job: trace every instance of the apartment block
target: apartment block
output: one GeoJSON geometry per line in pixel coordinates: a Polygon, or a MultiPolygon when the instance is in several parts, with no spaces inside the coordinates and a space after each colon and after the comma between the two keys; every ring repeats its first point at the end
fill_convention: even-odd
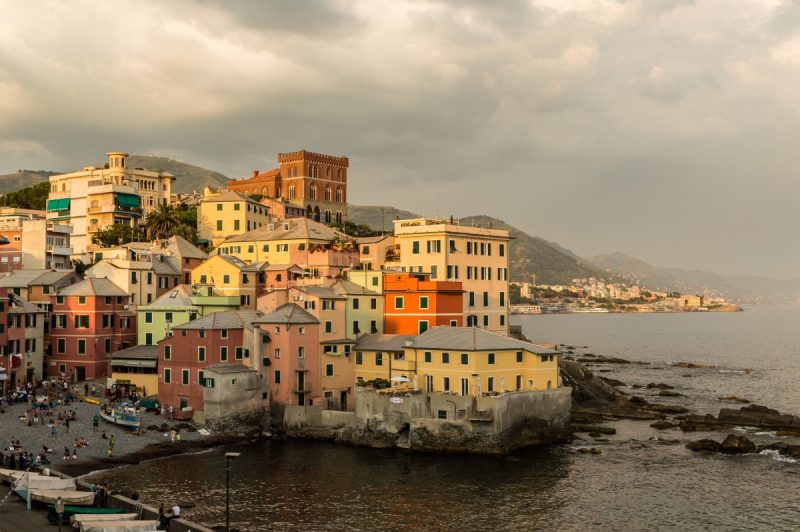
{"type": "Polygon", "coordinates": [[[229,191],[220,192],[210,187],[205,187],[203,199],[199,202],[197,218],[198,239],[215,247],[227,238],[233,235],[240,235],[268,224],[271,220],[268,207],[252,199],[237,192],[229,191]]]}

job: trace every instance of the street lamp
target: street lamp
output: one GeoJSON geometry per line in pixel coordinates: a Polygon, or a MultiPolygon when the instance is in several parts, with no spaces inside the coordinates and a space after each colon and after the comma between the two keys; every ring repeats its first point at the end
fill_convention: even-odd
{"type": "Polygon", "coordinates": [[[225,452],[226,466],[226,524],[225,528],[226,532],[229,532],[230,514],[229,480],[230,465],[231,459],[239,457],[241,453],[237,452],[225,452]]]}
{"type": "Polygon", "coordinates": [[[61,532],[62,528],[62,524],[64,508],[64,503],[61,497],[58,497],[55,503],[55,510],[58,515],[58,520],[59,532],[61,532]]]}

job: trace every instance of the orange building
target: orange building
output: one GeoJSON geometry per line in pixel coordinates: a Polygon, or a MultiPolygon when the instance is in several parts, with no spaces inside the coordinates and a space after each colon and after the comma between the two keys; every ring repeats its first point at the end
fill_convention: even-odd
{"type": "Polygon", "coordinates": [[[444,326],[463,327],[463,294],[462,283],[457,281],[431,281],[429,273],[385,273],[383,279],[385,305],[384,320],[384,334],[420,334],[432,327],[443,325],[444,326]]]}

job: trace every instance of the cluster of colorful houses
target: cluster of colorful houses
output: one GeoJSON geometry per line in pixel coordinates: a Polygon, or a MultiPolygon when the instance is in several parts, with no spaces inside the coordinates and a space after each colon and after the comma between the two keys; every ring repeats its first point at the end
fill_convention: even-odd
{"type": "MultiPolygon", "coordinates": [[[[269,409],[271,405],[314,406],[333,411],[354,411],[360,389],[384,387],[433,394],[478,397],[544,391],[560,387],[556,351],[509,337],[509,232],[461,225],[456,220],[420,219],[394,220],[391,234],[356,239],[330,226],[346,218],[347,159],[302,151],[279,155],[280,168],[229,183],[226,191],[205,190],[198,202],[198,242],[191,243],[180,237],[101,248],[91,243],[91,234],[111,224],[137,225],[150,210],[171,199],[172,176],[164,172],[127,168],[125,153],[111,152],[108,164],[50,178],[51,192],[46,212],[6,209],[0,220],[19,218],[20,234],[0,229],[10,243],[0,247],[0,266],[7,266],[0,283],[0,377],[5,385],[57,376],[76,381],[102,378],[174,407],[175,416],[203,423],[235,414],[269,409]],[[89,267],[79,276],[69,265],[78,258],[89,267]],[[39,233],[24,229],[35,222],[39,233]]],[[[458,414],[438,411],[444,419],[458,414]]]]}

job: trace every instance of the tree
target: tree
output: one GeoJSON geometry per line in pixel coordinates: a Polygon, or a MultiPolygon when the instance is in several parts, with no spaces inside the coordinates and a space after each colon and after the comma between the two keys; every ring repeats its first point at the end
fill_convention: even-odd
{"type": "Polygon", "coordinates": [[[194,244],[197,240],[197,232],[196,227],[184,224],[180,224],[179,226],[175,228],[170,236],[179,236],[194,244]]]}
{"type": "Polygon", "coordinates": [[[146,218],[145,223],[147,234],[150,239],[157,238],[168,238],[181,223],[181,221],[174,208],[164,202],[154,210],[149,213],[146,218]]]}
{"type": "Polygon", "coordinates": [[[109,226],[94,233],[92,237],[92,243],[104,247],[112,247],[127,243],[132,241],[134,237],[134,232],[131,226],[124,224],[115,224],[109,226]]]}
{"type": "Polygon", "coordinates": [[[196,228],[197,224],[197,207],[190,207],[185,204],[180,204],[175,208],[175,212],[179,219],[182,224],[195,228],[196,228]]]}
{"type": "Polygon", "coordinates": [[[356,224],[349,221],[345,221],[341,224],[334,224],[332,227],[350,236],[357,237],[361,237],[378,236],[382,234],[380,231],[373,230],[370,226],[362,224],[356,224]]]}
{"type": "Polygon", "coordinates": [[[5,206],[20,208],[42,210],[46,209],[46,203],[50,190],[50,185],[49,180],[41,183],[12,192],[3,195],[0,203],[5,206]]]}

